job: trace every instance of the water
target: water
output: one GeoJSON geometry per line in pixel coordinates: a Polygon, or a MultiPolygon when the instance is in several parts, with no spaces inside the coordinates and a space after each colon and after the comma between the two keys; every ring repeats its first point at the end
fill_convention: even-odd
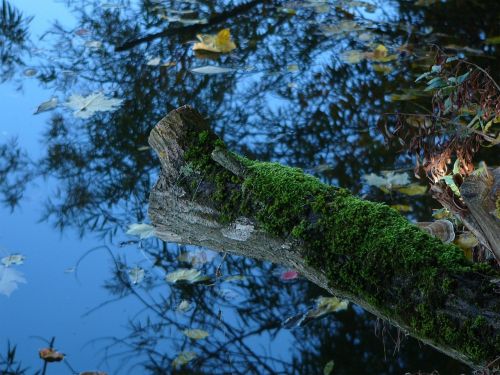
{"type": "Polygon", "coordinates": [[[484,43],[485,38],[500,35],[497,1],[462,4],[442,2],[419,6],[410,1],[333,2],[311,1],[292,3],[249,2],[245,8],[238,1],[42,1],[14,0],[9,4],[31,20],[9,28],[25,30],[26,35],[4,31],[1,41],[9,36],[12,43],[2,48],[0,144],[4,145],[0,170],[8,169],[1,182],[0,256],[21,252],[26,258],[23,264],[9,267],[26,279],[10,296],[0,295],[0,354],[4,360],[9,342],[17,347],[15,358],[28,375],[43,369],[38,353],[54,336],[56,348],[66,354],[66,362],[49,364],[46,374],[68,374],[97,369],[111,374],[216,373],[251,373],[322,374],[327,362],[334,360],[334,374],[392,374],[437,370],[444,375],[469,371],[465,366],[410,338],[403,337],[356,306],[293,330],[282,328],[283,320],[314,305],[314,299],[326,293],[303,279],[285,282],[279,278],[285,269],[263,262],[165,243],[152,239],[141,241],[125,233],[130,224],[147,222],[148,194],[159,172],[159,162],[147,145],[148,132],[170,110],[189,103],[209,118],[216,132],[234,149],[250,157],[301,167],[330,183],[341,185],[370,199],[412,205],[411,219],[428,219],[435,204],[430,198],[385,195],[363,183],[363,174],[395,169],[411,171],[412,161],[386,145],[376,126],[384,113],[418,111],[413,101],[393,101],[390,96],[415,87],[414,79],[432,64],[429,43],[447,46],[498,74],[498,50],[484,43]],[[215,285],[172,286],[163,280],[166,274],[188,265],[177,258],[184,251],[194,252],[200,260],[196,266],[205,274],[213,276],[218,266],[225,277],[233,274],[244,278],[215,285]],[[191,49],[196,33],[214,33],[228,27],[237,46],[232,53],[210,58],[198,58],[191,49]],[[123,100],[116,111],[99,112],[83,120],[64,105],[72,94],[86,96],[96,92],[123,100]],[[217,23],[186,25],[166,22],[178,9],[197,11],[189,17],[199,20],[218,12],[225,14],[217,23]],[[385,63],[364,58],[354,64],[355,51],[371,52],[382,43],[395,58],[385,63]],[[208,76],[192,73],[190,69],[216,64],[236,71],[208,76]],[[196,353],[196,358],[175,370],[172,364],[182,351],[196,353]],[[58,108],[33,116],[38,105],[56,96],[58,108]],[[207,339],[191,340],[182,333],[186,328],[207,330],[207,339]],[[133,285],[127,273],[136,266],[145,270],[144,280],[133,285]],[[183,300],[190,302],[189,311],[176,310],[183,300]]]}

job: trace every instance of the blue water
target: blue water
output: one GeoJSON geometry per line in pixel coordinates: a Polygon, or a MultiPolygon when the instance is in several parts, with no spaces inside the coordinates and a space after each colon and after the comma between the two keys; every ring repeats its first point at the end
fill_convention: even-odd
{"type": "MultiPolygon", "coordinates": [[[[2,367],[8,343],[17,347],[15,358],[29,375],[43,368],[37,352],[55,338],[55,348],[66,355],[64,362],[49,364],[45,374],[69,374],[98,369],[110,374],[229,373],[251,373],[322,374],[325,364],[334,359],[334,374],[396,374],[437,369],[443,374],[467,371],[465,366],[407,338],[398,352],[395,333],[356,306],[294,329],[282,328],[283,320],[313,306],[316,298],[327,293],[302,278],[287,283],[279,278],[286,269],[269,263],[218,254],[198,268],[211,277],[218,266],[225,276],[243,276],[243,280],[207,285],[172,286],[164,281],[166,274],[189,265],[178,260],[179,253],[210,250],[163,243],[153,238],[142,241],[125,233],[130,224],[147,222],[147,196],[159,173],[159,163],[151,150],[146,149],[148,132],[169,111],[183,104],[192,104],[210,119],[216,132],[234,149],[260,160],[275,160],[304,168],[329,182],[345,186],[372,199],[413,205],[412,219],[428,217],[433,204],[429,198],[386,197],[362,184],[362,174],[397,168],[411,171],[411,161],[386,146],[376,126],[381,114],[406,105],[388,100],[389,95],[409,88],[418,72],[411,71],[425,53],[408,56],[395,51],[409,38],[425,45],[429,41],[423,27],[441,27],[432,14],[448,13],[446,1],[434,8],[418,7],[407,1],[376,2],[343,7],[344,13],[331,1],[326,11],[299,4],[295,15],[287,14],[272,4],[259,4],[215,26],[202,26],[196,31],[183,30],[119,51],[114,50],[128,41],[161,31],[166,25],[158,15],[158,7],[199,10],[199,18],[224,11],[243,2],[96,1],[16,0],[9,2],[26,17],[34,16],[27,28],[29,37],[8,78],[0,85],[0,144],[16,145],[29,161],[0,182],[4,187],[13,182],[23,195],[12,205],[0,205],[0,258],[18,252],[26,257],[23,264],[10,266],[26,279],[10,296],[0,295],[0,374],[9,373],[2,367]],[[87,95],[97,91],[124,100],[119,109],[81,120],[60,104],[55,110],[33,115],[39,104],[55,96],[62,104],[73,94],[87,95]],[[399,56],[397,61],[389,63],[392,73],[376,73],[371,62],[348,64],[340,57],[343,51],[374,48],[359,40],[362,32],[375,34],[374,38],[399,56]],[[196,32],[212,33],[228,26],[239,47],[235,53],[214,60],[196,58],[190,48],[196,32]],[[356,20],[363,30],[344,30],[338,35],[324,36],[319,25],[356,20]],[[233,66],[237,72],[226,75],[200,76],[188,70],[205,65],[233,66]],[[205,329],[211,336],[197,341],[184,337],[183,329],[205,329]],[[197,358],[177,368],[172,363],[183,350],[195,352],[197,358]],[[135,286],[126,273],[137,265],[145,271],[145,279],[135,286]],[[157,56],[175,67],[148,66],[147,61],[157,56]],[[182,300],[192,303],[189,312],[176,311],[182,300]],[[413,19],[422,29],[408,34],[413,19]],[[101,48],[84,47],[93,40],[103,43],[101,48]],[[37,70],[28,78],[27,69],[37,70]]],[[[498,26],[485,17],[483,26],[471,23],[466,45],[480,44],[479,37],[497,32],[498,26]]],[[[449,27],[461,28],[451,15],[449,27]]],[[[454,35],[447,35],[443,43],[453,41],[454,35]]]]}

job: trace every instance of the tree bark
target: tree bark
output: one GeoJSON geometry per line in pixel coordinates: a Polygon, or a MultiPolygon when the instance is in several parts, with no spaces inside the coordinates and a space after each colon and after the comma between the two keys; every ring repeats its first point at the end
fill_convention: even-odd
{"type": "Polygon", "coordinates": [[[196,245],[278,263],[295,269],[311,281],[335,295],[349,300],[424,342],[474,368],[485,367],[500,355],[500,274],[489,266],[469,263],[459,248],[442,243],[410,223],[388,206],[359,199],[345,190],[327,185],[297,169],[271,163],[251,161],[228,151],[200,114],[186,105],[173,111],[160,121],[151,132],[149,142],[160,158],[162,172],[150,195],[149,215],[158,237],[166,241],[196,245]]]}

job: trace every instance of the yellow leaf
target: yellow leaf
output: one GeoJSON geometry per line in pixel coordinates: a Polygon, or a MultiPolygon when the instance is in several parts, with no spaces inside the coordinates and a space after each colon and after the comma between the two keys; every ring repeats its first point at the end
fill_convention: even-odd
{"type": "Polygon", "coordinates": [[[398,204],[393,204],[395,205],[391,205],[391,207],[401,212],[411,212],[413,210],[411,206],[410,205],[398,204]]]}
{"type": "Polygon", "coordinates": [[[226,28],[218,32],[217,35],[201,34],[197,35],[199,42],[194,44],[192,49],[195,51],[206,51],[216,53],[226,53],[230,52],[236,48],[236,44],[231,40],[230,29],[226,28]]]}
{"type": "Polygon", "coordinates": [[[458,246],[464,250],[469,250],[475,246],[478,245],[479,241],[478,240],[473,234],[469,232],[466,232],[461,234],[455,239],[454,243],[458,246]]]}
{"type": "Polygon", "coordinates": [[[411,196],[417,195],[421,195],[425,194],[427,190],[427,186],[419,185],[418,183],[414,183],[406,186],[400,187],[399,187],[395,189],[401,193],[411,196]]]}

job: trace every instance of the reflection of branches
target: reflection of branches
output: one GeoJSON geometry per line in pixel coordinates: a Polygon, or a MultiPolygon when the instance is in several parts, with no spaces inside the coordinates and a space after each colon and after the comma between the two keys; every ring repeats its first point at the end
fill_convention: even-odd
{"type": "Polygon", "coordinates": [[[136,39],[130,40],[115,48],[115,52],[121,52],[132,48],[140,44],[153,41],[156,39],[176,35],[183,34],[184,36],[189,35],[194,35],[194,33],[198,32],[203,28],[217,25],[227,21],[231,18],[239,15],[244,14],[264,1],[260,0],[253,0],[246,3],[241,4],[223,12],[214,14],[209,17],[206,23],[186,26],[168,27],[159,32],[140,37],[136,39]]]}
{"type": "MultiPolygon", "coordinates": [[[[373,333],[373,320],[359,310],[352,308],[331,318],[313,322],[309,325],[293,331],[282,330],[281,323],[289,313],[294,313],[304,305],[304,299],[314,298],[319,291],[304,282],[284,284],[276,276],[277,266],[228,256],[221,267],[222,276],[214,284],[202,285],[177,285],[168,289],[163,280],[133,286],[125,276],[126,260],[119,260],[113,256],[111,249],[107,249],[113,258],[115,278],[107,282],[119,284],[142,301],[144,307],[128,324],[129,333],[122,337],[107,337],[96,340],[104,343],[103,351],[104,359],[121,358],[124,367],[119,371],[138,369],[143,373],[157,374],[176,373],[189,373],[212,374],[227,373],[244,374],[281,373],[286,374],[321,373],[323,358],[333,358],[337,365],[347,361],[349,365],[339,365],[339,373],[362,373],[369,367],[372,373],[400,373],[411,362],[417,369],[439,354],[421,349],[416,350],[414,341],[407,342],[399,356],[382,361],[385,347],[373,333]],[[229,286],[224,280],[226,275],[249,275],[246,279],[230,285],[242,295],[235,300],[222,301],[218,291],[229,286]],[[196,359],[176,369],[171,368],[177,354],[184,351],[196,352],[196,359]],[[185,328],[196,328],[205,330],[211,335],[200,341],[188,339],[181,333],[185,328]],[[180,300],[188,300],[195,307],[185,314],[175,310],[180,300]],[[290,350],[294,360],[282,358],[282,352],[290,350]],[[258,346],[259,342],[270,343],[268,349],[258,346]],[[290,348],[282,347],[282,342],[290,342],[290,348]],[[290,337],[284,341],[283,335],[294,336],[293,341],[290,337]]],[[[156,271],[150,270],[149,275],[168,273],[180,267],[186,267],[186,263],[176,259],[179,254],[186,251],[184,247],[164,249],[144,242],[145,249],[156,271]]],[[[202,265],[201,270],[207,275],[215,275],[219,262],[202,265]]],[[[111,288],[119,293],[120,287],[111,288]]]]}
{"type": "Polygon", "coordinates": [[[0,82],[3,82],[11,78],[14,73],[15,65],[22,65],[21,55],[26,49],[26,45],[28,37],[28,26],[32,19],[30,16],[26,18],[6,0],[1,0],[0,9],[0,82]]]}

